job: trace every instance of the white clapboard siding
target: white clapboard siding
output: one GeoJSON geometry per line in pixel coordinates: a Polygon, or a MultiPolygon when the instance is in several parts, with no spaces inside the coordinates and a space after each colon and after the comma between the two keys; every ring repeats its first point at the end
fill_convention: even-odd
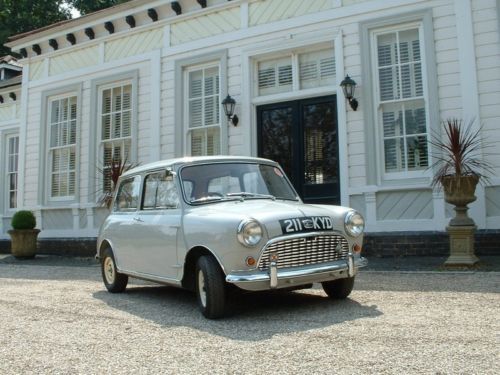
{"type": "Polygon", "coordinates": [[[56,56],[50,59],[49,68],[49,75],[52,76],[70,71],[87,67],[97,65],[99,61],[99,51],[98,46],[91,46],[93,47],[84,48],[77,51],[56,56]]]}
{"type": "MultiPolygon", "coordinates": [[[[500,143],[500,132],[498,131],[500,122],[500,72],[500,22],[497,18],[499,14],[496,10],[496,6],[500,6],[499,2],[494,0],[477,0],[472,2],[472,16],[475,27],[474,32],[475,49],[478,73],[478,82],[480,113],[481,121],[483,125],[483,137],[491,144],[495,145],[500,143]]],[[[487,216],[500,216],[500,202],[499,197],[500,189],[496,188],[491,188],[486,191],[487,204],[487,216]],[[493,198],[496,192],[496,199],[493,198]]],[[[485,151],[485,157],[495,168],[495,175],[500,177],[500,156],[497,152],[485,151]]]]}
{"type": "Polygon", "coordinates": [[[39,168],[40,131],[41,115],[41,92],[32,90],[27,97],[28,102],[27,125],[25,151],[25,159],[24,176],[25,180],[24,185],[24,206],[33,207],[38,204],[38,185],[40,181],[39,168]]]}
{"type": "Polygon", "coordinates": [[[434,35],[435,39],[434,43],[438,75],[438,90],[440,109],[440,117],[445,118],[451,116],[460,116],[462,105],[460,94],[461,90],[460,85],[460,72],[458,60],[458,42],[456,30],[456,24],[454,3],[450,1],[446,3],[437,4],[433,9],[434,27],[434,35]],[[456,111],[460,111],[459,115],[456,111]]]}
{"type": "Polygon", "coordinates": [[[289,19],[298,16],[327,10],[333,7],[333,3],[332,0],[311,0],[307,1],[299,0],[290,0],[286,1],[278,0],[269,0],[252,3],[249,6],[249,25],[252,26],[260,25],[276,21],[289,19]]]}
{"type": "Polygon", "coordinates": [[[173,46],[191,41],[198,40],[207,37],[234,32],[240,28],[240,12],[238,7],[197,17],[172,24],[171,29],[171,40],[170,42],[173,46]]]}
{"type": "Polygon", "coordinates": [[[161,48],[163,41],[163,30],[157,27],[156,29],[150,30],[107,42],[105,46],[105,61],[107,62],[141,54],[147,52],[161,48]]]}

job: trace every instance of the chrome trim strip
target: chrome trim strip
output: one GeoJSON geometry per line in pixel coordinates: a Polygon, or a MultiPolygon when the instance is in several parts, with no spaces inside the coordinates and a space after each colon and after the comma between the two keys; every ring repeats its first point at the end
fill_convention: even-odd
{"type": "Polygon", "coordinates": [[[175,279],[156,276],[149,274],[145,274],[137,272],[119,269],[119,272],[123,273],[135,278],[149,281],[153,281],[162,284],[181,286],[181,281],[175,279]]]}
{"type": "MultiPolygon", "coordinates": [[[[349,271],[349,261],[338,261],[334,263],[328,263],[321,266],[314,265],[313,267],[301,267],[297,269],[281,270],[277,270],[277,280],[316,275],[332,272],[345,271],[349,271]]],[[[226,277],[226,282],[232,283],[263,282],[261,281],[274,282],[268,272],[264,271],[249,271],[249,272],[234,274],[228,274],[226,277]]],[[[367,259],[362,257],[357,259],[353,259],[352,270],[353,276],[357,269],[368,265],[367,259]]]]}

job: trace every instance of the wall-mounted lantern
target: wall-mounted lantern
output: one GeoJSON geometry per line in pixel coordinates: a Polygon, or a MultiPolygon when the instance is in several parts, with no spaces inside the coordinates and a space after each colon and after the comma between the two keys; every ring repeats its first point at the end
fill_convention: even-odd
{"type": "Polygon", "coordinates": [[[347,99],[351,107],[354,111],[356,111],[358,107],[358,101],[354,98],[354,94],[356,85],[356,82],[347,75],[346,76],[345,78],[340,84],[343,90],[345,98],[347,99]]]}
{"type": "Polygon", "coordinates": [[[239,121],[238,116],[234,113],[236,102],[232,97],[228,94],[226,98],[222,101],[222,106],[223,104],[224,111],[229,121],[236,127],[239,121]]]}

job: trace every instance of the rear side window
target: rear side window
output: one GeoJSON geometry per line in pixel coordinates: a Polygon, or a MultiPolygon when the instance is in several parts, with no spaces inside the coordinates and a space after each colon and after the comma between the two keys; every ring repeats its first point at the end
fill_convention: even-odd
{"type": "Polygon", "coordinates": [[[179,197],[173,176],[163,172],[158,172],[147,176],[145,180],[144,193],[143,210],[170,209],[177,208],[180,202],[179,197]]]}
{"type": "Polygon", "coordinates": [[[139,205],[140,187],[140,176],[135,176],[135,177],[122,181],[119,188],[115,201],[114,208],[115,211],[136,211],[139,205]]]}

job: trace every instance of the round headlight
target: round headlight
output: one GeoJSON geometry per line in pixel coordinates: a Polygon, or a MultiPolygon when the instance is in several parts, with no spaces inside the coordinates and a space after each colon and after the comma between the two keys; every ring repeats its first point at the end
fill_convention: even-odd
{"type": "Polygon", "coordinates": [[[349,211],[346,215],[344,220],[345,228],[346,232],[351,236],[356,237],[360,236],[363,232],[364,228],[364,220],[362,216],[358,212],[354,211],[349,211]]]}
{"type": "Polygon", "coordinates": [[[263,231],[261,225],[257,221],[250,219],[252,220],[245,220],[240,223],[238,227],[237,235],[239,242],[246,246],[251,247],[255,246],[259,243],[262,238],[263,231]]]}

